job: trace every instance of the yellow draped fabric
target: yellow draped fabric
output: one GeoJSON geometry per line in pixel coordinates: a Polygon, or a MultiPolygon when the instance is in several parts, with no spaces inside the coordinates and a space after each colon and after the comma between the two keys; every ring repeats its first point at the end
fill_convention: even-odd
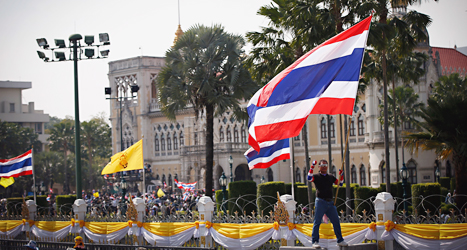
{"type": "Polygon", "coordinates": [[[20,220],[0,220],[0,231],[5,233],[6,232],[12,230],[18,226],[22,225],[22,221],[20,220]]]}
{"type": "Polygon", "coordinates": [[[190,228],[195,227],[195,223],[193,222],[189,222],[191,223],[143,223],[143,227],[148,231],[156,235],[161,236],[172,236],[180,233],[190,228]]]}
{"type": "Polygon", "coordinates": [[[85,226],[92,232],[98,234],[110,234],[128,227],[128,223],[126,222],[85,222],[85,226]]]}
{"type": "Polygon", "coordinates": [[[417,237],[425,239],[429,239],[444,240],[453,239],[465,236],[467,235],[467,224],[396,224],[395,229],[401,232],[417,237]]]}
{"type": "MultiPolygon", "coordinates": [[[[343,237],[350,235],[368,228],[369,224],[353,223],[341,223],[341,229],[343,237]]],[[[321,223],[319,233],[320,231],[320,238],[327,239],[335,239],[336,237],[334,233],[333,228],[331,223],[328,224],[322,224],[321,223]]],[[[296,229],[302,233],[306,235],[311,236],[313,224],[296,224],[296,229]]]]}
{"type": "Polygon", "coordinates": [[[45,231],[54,232],[58,231],[72,224],[71,223],[70,221],[36,221],[34,225],[38,228],[45,231]]]}
{"type": "Polygon", "coordinates": [[[136,143],[131,146],[125,150],[121,152],[117,153],[111,157],[111,161],[105,166],[101,173],[101,175],[114,173],[124,171],[143,169],[143,148],[142,139],[136,143]]]}
{"type": "Polygon", "coordinates": [[[272,228],[273,228],[273,224],[269,223],[242,224],[219,223],[213,223],[211,227],[219,233],[227,237],[235,239],[246,238],[262,233],[272,228]]]}

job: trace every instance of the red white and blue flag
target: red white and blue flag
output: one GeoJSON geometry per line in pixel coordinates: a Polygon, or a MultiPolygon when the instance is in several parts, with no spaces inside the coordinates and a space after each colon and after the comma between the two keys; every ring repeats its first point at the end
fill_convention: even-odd
{"type": "Polygon", "coordinates": [[[186,191],[194,190],[197,183],[197,182],[190,183],[178,182],[177,179],[174,179],[174,181],[178,188],[183,189],[186,191]]]}
{"type": "Polygon", "coordinates": [[[250,170],[256,168],[268,168],[277,162],[283,160],[290,159],[290,154],[289,139],[285,139],[277,141],[271,141],[260,143],[261,150],[259,152],[251,148],[244,153],[245,156],[248,162],[249,168],[250,170]]]}
{"type": "Polygon", "coordinates": [[[249,116],[249,143],[256,151],[260,151],[260,142],[275,141],[298,136],[308,116],[312,114],[344,114],[351,115],[352,113],[357,92],[362,61],[372,15],[359,23],[323,43],[304,55],[283,71],[277,75],[254,95],[250,101],[247,108],[249,116]]]}
{"type": "Polygon", "coordinates": [[[27,175],[32,175],[33,173],[32,160],[32,150],[30,150],[25,153],[16,157],[9,159],[0,159],[0,177],[6,178],[13,177],[17,177],[27,175]]]}

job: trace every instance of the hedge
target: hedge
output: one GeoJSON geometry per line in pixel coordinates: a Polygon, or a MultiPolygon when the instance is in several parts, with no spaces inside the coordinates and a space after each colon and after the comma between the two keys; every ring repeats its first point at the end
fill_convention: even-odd
{"type": "MultiPolygon", "coordinates": [[[[220,207],[222,203],[223,197],[223,195],[222,190],[216,190],[215,194],[216,204],[216,211],[222,211],[222,209],[220,207]]],[[[227,195],[226,198],[228,197],[227,195]]]]}
{"type": "MultiPolygon", "coordinates": [[[[23,201],[23,197],[10,197],[12,198],[7,198],[7,210],[9,215],[20,215],[22,211],[22,207],[21,205],[23,201]]],[[[42,211],[38,208],[46,207],[49,207],[49,203],[47,201],[47,196],[45,195],[37,195],[36,198],[37,211],[42,211]]],[[[30,200],[34,200],[34,196],[26,196],[24,201],[30,200]]]]}
{"type": "Polygon", "coordinates": [[[354,189],[355,205],[355,210],[357,214],[362,214],[362,211],[365,210],[367,211],[367,215],[372,214],[374,214],[374,205],[370,199],[369,201],[369,198],[374,197],[381,191],[380,188],[375,188],[364,186],[360,187],[355,187],[354,189]]]}
{"type": "Polygon", "coordinates": [[[262,199],[258,199],[257,203],[258,207],[258,212],[260,215],[262,211],[264,215],[269,215],[269,211],[273,211],[274,207],[274,205],[277,201],[277,193],[278,191],[280,196],[286,193],[286,190],[284,182],[278,181],[275,182],[269,182],[261,184],[258,185],[257,193],[257,197],[262,197],[262,199]]]}
{"type": "MultiPolygon", "coordinates": [[[[390,183],[391,187],[391,192],[390,192],[393,197],[396,197],[403,198],[403,191],[402,182],[396,182],[394,183],[390,183]]],[[[381,183],[380,186],[380,192],[386,192],[386,183],[381,183]]],[[[409,196],[410,198],[410,192],[407,192],[407,193],[409,196]]],[[[409,186],[411,185],[409,184],[408,184],[409,186]]]]}
{"type": "Polygon", "coordinates": [[[450,186],[451,178],[449,177],[441,177],[439,178],[439,182],[441,186],[442,187],[443,187],[449,190],[450,190],[450,186]]]}
{"type": "Polygon", "coordinates": [[[425,214],[425,210],[430,210],[432,214],[440,208],[441,202],[442,197],[438,196],[441,192],[441,185],[438,183],[425,183],[421,184],[412,184],[412,203],[413,207],[419,215],[425,214]],[[424,197],[424,201],[422,205],[421,203],[422,199],[419,197],[424,197]]]}
{"type": "Polygon", "coordinates": [[[70,214],[72,211],[72,204],[73,206],[75,199],[76,201],[76,195],[57,195],[56,198],[56,205],[57,213],[66,214],[70,214]]]}
{"type": "MultiPolygon", "coordinates": [[[[340,199],[337,199],[335,206],[337,207],[338,211],[339,215],[340,214],[340,210],[346,210],[346,206],[345,203],[347,196],[346,198],[346,184],[344,183],[342,187],[339,187],[338,195],[336,196],[340,199]]],[[[348,205],[352,208],[350,209],[354,209],[354,201],[353,203],[354,195],[354,189],[357,187],[359,187],[359,185],[355,183],[351,183],[350,188],[350,193],[351,197],[347,197],[352,201],[348,205]]],[[[333,192],[334,196],[335,196],[337,188],[337,185],[333,185],[333,192]]]]}
{"type": "Polygon", "coordinates": [[[256,182],[249,180],[243,181],[237,181],[229,183],[229,187],[228,198],[229,199],[228,206],[229,213],[232,215],[236,212],[246,212],[249,216],[249,214],[256,209],[255,202],[256,204],[256,190],[257,192],[256,182]],[[246,196],[241,199],[236,199],[242,196],[246,196]]]}

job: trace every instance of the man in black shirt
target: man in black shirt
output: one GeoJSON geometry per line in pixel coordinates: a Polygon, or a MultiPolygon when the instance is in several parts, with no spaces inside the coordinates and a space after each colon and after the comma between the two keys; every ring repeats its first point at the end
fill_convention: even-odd
{"type": "Polygon", "coordinates": [[[313,223],[312,238],[313,248],[322,248],[319,244],[319,229],[324,213],[328,217],[333,225],[334,232],[336,236],[338,246],[349,246],[344,240],[342,236],[338,213],[333,201],[332,185],[342,185],[343,179],[342,170],[339,174],[341,177],[341,184],[335,176],[327,173],[328,165],[327,160],[321,160],[319,163],[319,174],[313,174],[313,169],[316,164],[316,161],[314,161],[308,175],[308,180],[315,183],[316,190],[315,211],[315,215],[313,223]]]}

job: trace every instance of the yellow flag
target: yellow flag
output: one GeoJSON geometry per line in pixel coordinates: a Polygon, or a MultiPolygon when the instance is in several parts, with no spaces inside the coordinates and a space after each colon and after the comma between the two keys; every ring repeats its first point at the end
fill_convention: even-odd
{"type": "Polygon", "coordinates": [[[124,171],[143,169],[143,150],[142,139],[130,147],[123,151],[116,154],[111,157],[111,162],[107,164],[105,168],[102,170],[101,175],[114,173],[124,171]]]}
{"type": "Polygon", "coordinates": [[[14,177],[4,178],[2,177],[0,181],[0,185],[1,185],[5,188],[6,188],[11,185],[15,182],[14,179],[14,177]]]}
{"type": "Polygon", "coordinates": [[[161,190],[163,189],[159,189],[157,193],[157,195],[159,198],[165,196],[165,193],[161,190]]]}
{"type": "Polygon", "coordinates": [[[99,197],[99,193],[97,192],[95,192],[94,194],[93,192],[93,196],[97,198],[99,197]]]}

